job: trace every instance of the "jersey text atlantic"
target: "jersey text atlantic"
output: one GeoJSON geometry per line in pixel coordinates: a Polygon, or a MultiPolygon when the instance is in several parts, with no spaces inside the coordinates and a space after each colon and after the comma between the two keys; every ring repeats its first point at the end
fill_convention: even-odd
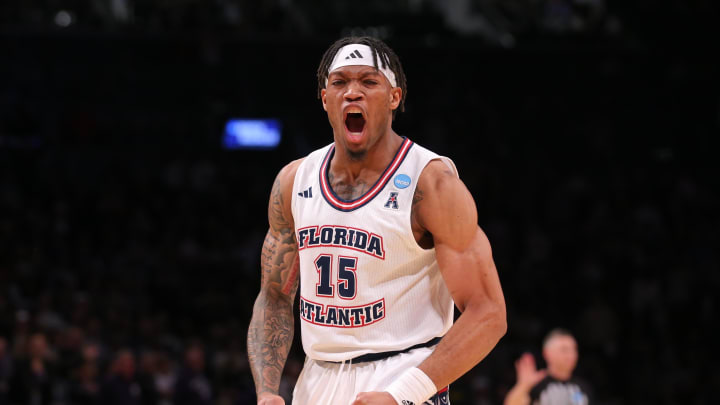
{"type": "Polygon", "coordinates": [[[346,328],[352,328],[366,326],[374,323],[385,318],[385,300],[381,299],[372,303],[365,305],[349,307],[341,307],[328,305],[327,308],[322,304],[309,301],[301,296],[299,307],[301,319],[316,325],[346,328]]]}

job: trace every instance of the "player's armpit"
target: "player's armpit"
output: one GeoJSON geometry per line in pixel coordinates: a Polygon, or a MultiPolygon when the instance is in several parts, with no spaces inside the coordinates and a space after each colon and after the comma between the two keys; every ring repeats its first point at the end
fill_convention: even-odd
{"type": "Polygon", "coordinates": [[[292,307],[299,281],[298,254],[290,205],[293,181],[299,160],[287,166],[280,172],[273,185],[268,210],[269,228],[262,247],[261,266],[262,270],[260,291],[254,305],[253,313],[248,332],[248,354],[258,396],[262,393],[277,394],[284,365],[292,343],[294,331],[292,307]]]}

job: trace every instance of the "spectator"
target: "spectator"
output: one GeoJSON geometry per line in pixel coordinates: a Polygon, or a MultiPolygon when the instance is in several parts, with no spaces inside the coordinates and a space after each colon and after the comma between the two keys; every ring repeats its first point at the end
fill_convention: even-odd
{"type": "Polygon", "coordinates": [[[0,405],[9,405],[9,397],[8,397],[12,375],[12,360],[8,351],[7,341],[4,336],[0,336],[0,405]]]}
{"type": "Polygon", "coordinates": [[[165,352],[159,352],[157,355],[154,376],[154,386],[157,393],[158,399],[157,405],[174,405],[172,401],[173,397],[173,393],[176,377],[174,368],[170,356],[165,352]]]}
{"type": "Polygon", "coordinates": [[[185,366],[180,372],[175,383],[174,390],[174,405],[210,405],[212,402],[212,388],[209,380],[205,374],[205,353],[202,346],[193,343],[186,351],[185,356],[185,366]]]}
{"type": "Polygon", "coordinates": [[[143,394],[143,405],[158,405],[159,393],[156,385],[155,378],[158,372],[158,353],[152,350],[146,350],[141,354],[139,364],[139,370],[137,374],[137,379],[143,394]]]}
{"type": "Polygon", "coordinates": [[[143,399],[148,395],[143,392],[141,385],[137,379],[136,374],[136,370],[135,357],[131,351],[127,350],[121,350],[116,356],[112,364],[109,377],[105,382],[102,387],[101,397],[103,405],[144,405],[143,399]]]}
{"type": "Polygon", "coordinates": [[[27,344],[27,354],[25,358],[21,358],[18,362],[11,389],[12,391],[11,395],[14,401],[21,404],[34,405],[48,405],[52,403],[52,389],[54,376],[51,355],[45,334],[40,333],[36,333],[31,335],[27,344]]]}
{"type": "Polygon", "coordinates": [[[100,394],[99,371],[97,365],[91,361],[86,361],[74,371],[68,395],[71,404],[76,405],[95,405],[99,404],[100,394]]]}

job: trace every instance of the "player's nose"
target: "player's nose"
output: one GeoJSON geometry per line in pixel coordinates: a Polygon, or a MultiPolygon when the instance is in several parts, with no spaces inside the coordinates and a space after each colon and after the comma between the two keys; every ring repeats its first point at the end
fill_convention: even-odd
{"type": "Polygon", "coordinates": [[[346,88],[344,96],[347,101],[357,101],[363,98],[364,94],[362,93],[360,84],[356,81],[351,81],[346,88]]]}

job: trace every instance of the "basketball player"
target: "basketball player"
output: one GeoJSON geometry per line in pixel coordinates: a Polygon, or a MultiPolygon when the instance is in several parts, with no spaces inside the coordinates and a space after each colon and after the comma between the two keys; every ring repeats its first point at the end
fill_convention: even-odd
{"type": "Polygon", "coordinates": [[[588,384],[572,375],[578,360],[577,342],[568,330],[558,328],[551,331],[543,341],[543,357],[547,364],[547,370],[537,370],[532,354],[526,353],[515,363],[517,378],[516,385],[508,392],[503,405],[554,405],[561,404],[588,405],[590,401],[590,390],[588,384]]]}
{"type": "Polygon", "coordinates": [[[407,85],[399,59],[389,47],[375,38],[341,38],[326,51],[318,70],[319,95],[333,131],[334,142],[283,168],[273,183],[269,205],[269,229],[262,249],[262,280],[248,334],[248,351],[260,405],[284,404],[278,392],[282,372],[293,338],[293,301],[301,278],[299,306],[303,347],[307,357],[293,394],[293,405],[448,404],[448,385],[476,365],[489,353],[506,331],[505,303],[488,240],[477,224],[476,206],[449,159],[437,155],[394,132],[391,126],[396,111],[403,108],[407,85]],[[453,301],[462,314],[453,326],[453,301]]]}

